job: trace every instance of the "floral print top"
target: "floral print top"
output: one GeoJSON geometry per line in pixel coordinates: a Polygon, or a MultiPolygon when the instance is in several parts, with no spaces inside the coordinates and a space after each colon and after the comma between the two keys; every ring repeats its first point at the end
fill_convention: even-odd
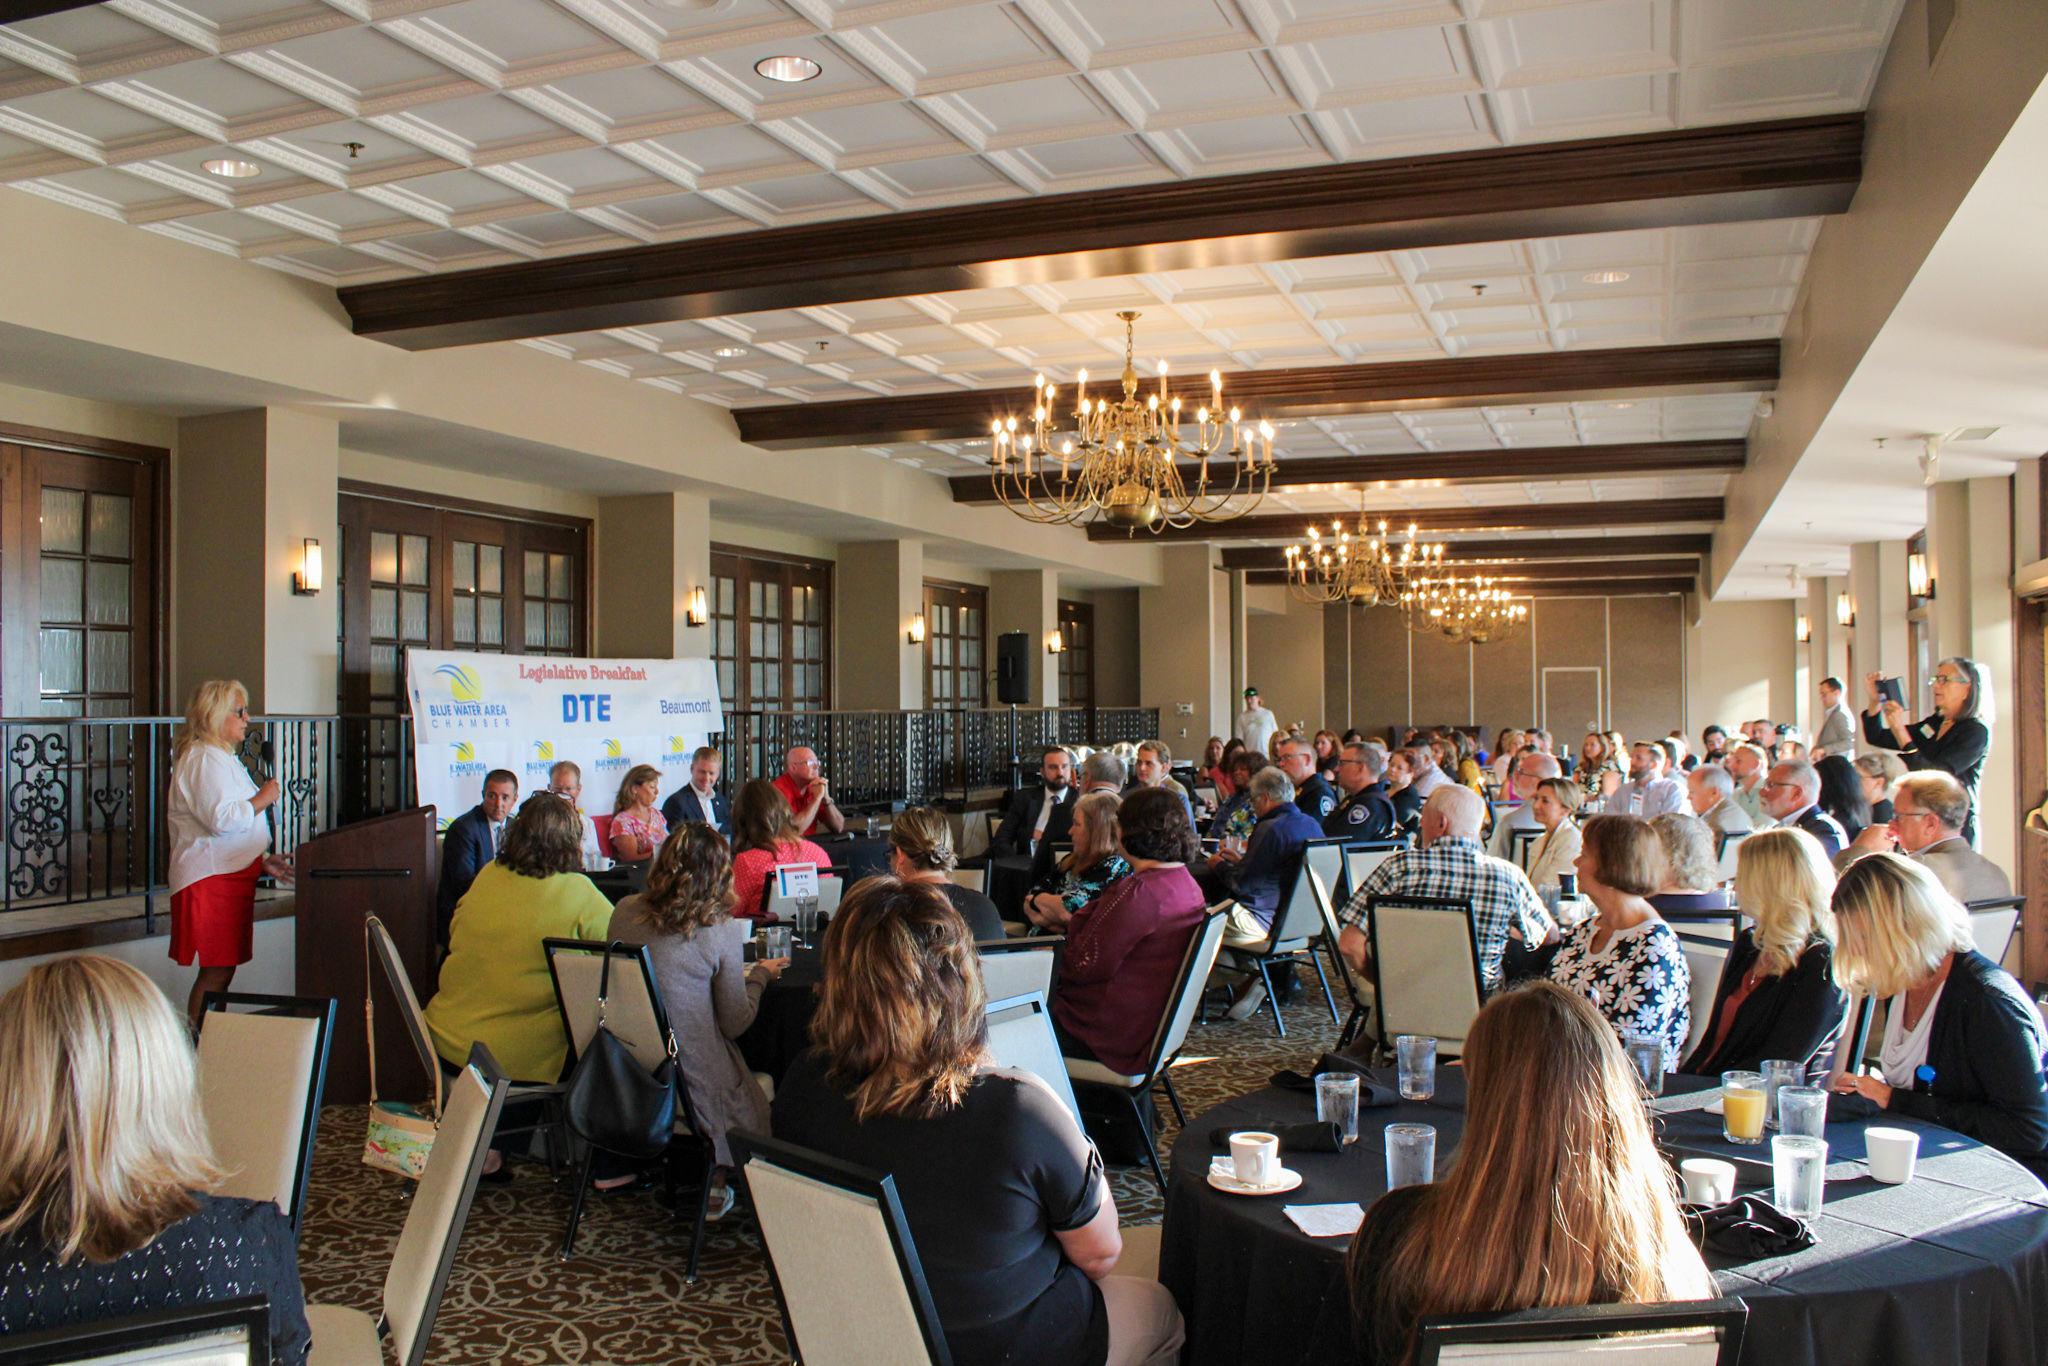
{"type": "Polygon", "coordinates": [[[1551,980],[1585,996],[1622,1034],[1656,1037],[1663,1041],[1667,1070],[1677,1070],[1690,1034],[1690,972],[1679,940],[1668,924],[1657,917],[1614,934],[1603,951],[1596,954],[1591,946],[1600,926],[1596,915],[1566,931],[1550,972],[1551,980]]]}
{"type": "Polygon", "coordinates": [[[1131,873],[1131,867],[1121,854],[1113,854],[1083,870],[1057,870],[1045,884],[1034,890],[1058,896],[1069,915],[1076,914],[1105,889],[1131,873]]]}
{"type": "Polygon", "coordinates": [[[665,817],[656,809],[644,821],[630,812],[620,812],[614,815],[611,827],[614,839],[622,832],[633,834],[643,852],[642,858],[650,858],[658,850],[669,834],[665,817]]]}

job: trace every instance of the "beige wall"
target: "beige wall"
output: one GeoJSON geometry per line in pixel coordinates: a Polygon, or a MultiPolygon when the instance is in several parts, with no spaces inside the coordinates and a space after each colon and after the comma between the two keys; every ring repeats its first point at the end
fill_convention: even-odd
{"type": "MultiPolygon", "coordinates": [[[[1098,705],[1110,707],[1140,707],[1139,633],[1139,589],[1096,589],[1083,594],[1065,594],[1070,597],[1084,597],[1095,605],[1095,683],[1098,705]]],[[[1178,723],[1169,727],[1162,716],[1163,738],[1177,738],[1178,723]]]]}
{"type": "Polygon", "coordinates": [[[339,453],[338,473],[342,479],[371,483],[442,497],[468,499],[506,507],[596,520],[600,501],[595,495],[549,485],[484,475],[344,448],[339,453]]]}
{"type": "Polygon", "coordinates": [[[1295,602],[1285,587],[1258,586],[1247,588],[1246,642],[1247,684],[1260,688],[1262,700],[1284,727],[1299,722],[1309,735],[1328,724],[1324,702],[1324,623],[1322,606],[1295,602]]]}
{"type": "Polygon", "coordinates": [[[1696,745],[1704,728],[1715,723],[1731,731],[1745,721],[1766,717],[1779,721],[1792,716],[1797,689],[1795,622],[1800,603],[1791,599],[1706,603],[1697,624],[1688,628],[1686,647],[1687,673],[1686,695],[1687,733],[1696,745]]]}
{"type": "Polygon", "coordinates": [[[835,631],[839,664],[836,706],[851,710],[918,709],[924,705],[923,644],[909,644],[909,622],[923,610],[924,566],[921,541],[898,541],[841,543],[835,577],[835,631]]]}
{"type": "Polygon", "coordinates": [[[55,431],[176,449],[178,420],[149,411],[0,383],[0,422],[44,428],[55,431]]]}

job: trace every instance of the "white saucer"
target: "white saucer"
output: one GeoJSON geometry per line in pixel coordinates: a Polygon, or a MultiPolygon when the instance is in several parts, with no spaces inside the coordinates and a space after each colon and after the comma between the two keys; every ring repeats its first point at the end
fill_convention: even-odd
{"type": "Polygon", "coordinates": [[[1301,1186],[1303,1178],[1298,1172],[1282,1167],[1278,1180],[1263,1186],[1248,1185],[1237,1180],[1229,1158],[1214,1158],[1208,1173],[1208,1181],[1211,1186],[1227,1193],[1258,1196],[1283,1193],[1301,1186]]]}

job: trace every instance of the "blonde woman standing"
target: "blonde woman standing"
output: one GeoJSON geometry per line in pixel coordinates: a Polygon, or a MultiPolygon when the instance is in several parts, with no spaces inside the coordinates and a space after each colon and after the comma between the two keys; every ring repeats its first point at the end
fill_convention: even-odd
{"type": "Polygon", "coordinates": [[[175,740],[166,821],[171,838],[169,885],[171,896],[170,957],[182,967],[198,961],[199,969],[188,1000],[188,1016],[196,1026],[204,993],[229,989],[237,967],[253,958],[254,891],[257,878],[266,872],[284,882],[292,880],[292,866],[288,858],[267,856],[272,834],[262,814],[278,801],[281,787],[274,778],[258,787],[234,752],[247,736],[249,723],[247,690],[238,681],[216,680],[201,683],[190,696],[184,726],[175,740]]]}
{"type": "Polygon", "coordinates": [[[136,967],[87,953],[36,965],[0,1002],[0,1105],[8,1117],[0,1138],[0,1338],[147,1311],[181,1308],[258,1294],[269,1298],[271,1364],[295,1366],[306,1360],[309,1340],[292,1228],[274,1203],[205,1194],[221,1178],[198,1107],[195,1059],[181,1022],[161,993],[136,967]]]}

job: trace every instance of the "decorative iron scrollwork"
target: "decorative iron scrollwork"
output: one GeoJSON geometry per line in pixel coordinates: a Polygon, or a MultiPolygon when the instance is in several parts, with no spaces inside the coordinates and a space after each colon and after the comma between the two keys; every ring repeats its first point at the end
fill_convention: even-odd
{"type": "Polygon", "coordinates": [[[13,767],[7,794],[9,817],[8,883],[12,896],[19,898],[60,895],[66,886],[71,825],[71,802],[68,778],[71,753],[65,732],[18,733],[8,751],[13,767]]]}

